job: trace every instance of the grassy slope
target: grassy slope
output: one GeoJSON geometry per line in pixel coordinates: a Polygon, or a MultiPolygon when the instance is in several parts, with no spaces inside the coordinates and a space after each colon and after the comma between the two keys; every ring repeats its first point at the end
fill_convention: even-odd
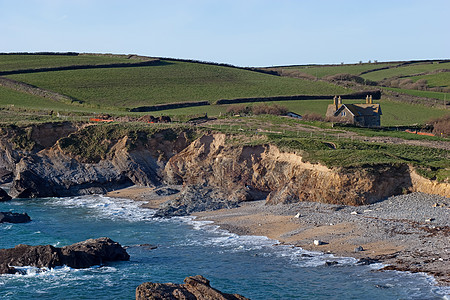
{"type": "Polygon", "coordinates": [[[94,65],[99,64],[122,63],[138,62],[137,61],[128,59],[124,57],[116,56],[109,57],[107,56],[84,55],[80,56],[47,55],[46,55],[0,55],[0,71],[6,71],[26,69],[46,68],[76,65],[94,65]]]}
{"type": "Polygon", "coordinates": [[[363,64],[346,65],[324,66],[303,66],[281,67],[284,69],[292,69],[301,71],[301,72],[309,74],[319,78],[326,76],[331,75],[342,73],[357,75],[364,71],[390,66],[396,65],[397,63],[376,63],[371,64],[365,63],[363,64]]]}
{"type": "Polygon", "coordinates": [[[397,76],[402,76],[411,75],[438,70],[445,69],[450,69],[450,62],[444,63],[439,64],[435,63],[431,64],[430,63],[424,64],[418,63],[407,65],[401,67],[371,72],[366,74],[363,74],[362,77],[370,80],[377,81],[397,76]]]}
{"type": "Polygon", "coordinates": [[[450,87],[450,72],[442,72],[440,73],[410,77],[413,81],[417,81],[418,80],[423,79],[427,80],[427,85],[430,87],[450,87]]]}
{"type": "Polygon", "coordinates": [[[425,101],[430,101],[434,102],[436,100],[434,99],[445,100],[450,100],[450,94],[448,93],[440,92],[426,91],[418,90],[414,90],[395,88],[387,87],[383,87],[383,89],[389,90],[414,96],[429,98],[433,98],[425,101]]]}
{"type": "Polygon", "coordinates": [[[193,63],[177,62],[171,62],[163,65],[147,67],[79,70],[12,75],[8,77],[67,95],[94,105],[107,106],[133,107],[137,106],[190,101],[201,101],[206,100],[211,102],[221,99],[248,97],[305,94],[314,95],[348,93],[352,91],[323,82],[316,82],[280,77],[238,69],[193,63]]]}
{"type": "Polygon", "coordinates": [[[40,109],[47,109],[54,110],[52,109],[65,110],[73,110],[74,106],[40,97],[20,92],[7,88],[0,86],[0,106],[13,106],[21,108],[40,109]]]}

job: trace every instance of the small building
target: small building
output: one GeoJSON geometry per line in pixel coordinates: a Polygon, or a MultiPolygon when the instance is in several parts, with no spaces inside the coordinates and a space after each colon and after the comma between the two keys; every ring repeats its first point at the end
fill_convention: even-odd
{"type": "Polygon", "coordinates": [[[359,126],[364,127],[380,127],[380,117],[382,114],[380,104],[374,104],[372,101],[372,96],[366,96],[366,104],[343,104],[340,96],[338,97],[335,96],[333,100],[333,104],[328,105],[326,116],[338,122],[349,123],[359,126]]]}

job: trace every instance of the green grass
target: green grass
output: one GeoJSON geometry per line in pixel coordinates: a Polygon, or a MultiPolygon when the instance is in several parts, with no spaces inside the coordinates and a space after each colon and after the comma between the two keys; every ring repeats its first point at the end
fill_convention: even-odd
{"type": "Polygon", "coordinates": [[[181,132],[186,132],[189,138],[192,139],[196,136],[191,129],[183,126],[166,126],[150,125],[143,123],[126,123],[122,124],[112,123],[105,123],[86,127],[77,132],[70,135],[59,140],[58,144],[62,151],[65,153],[78,157],[85,162],[95,163],[103,159],[110,158],[114,155],[114,150],[113,146],[122,138],[127,137],[127,141],[125,147],[129,150],[134,150],[137,146],[147,144],[151,138],[158,134],[163,140],[170,141],[174,141],[181,132]]]}
{"type": "Polygon", "coordinates": [[[429,72],[442,69],[450,69],[450,62],[445,63],[439,63],[441,64],[433,63],[432,64],[428,63],[424,64],[420,63],[416,63],[400,67],[383,70],[372,72],[362,75],[362,77],[373,81],[381,81],[381,80],[397,76],[404,76],[418,74],[426,72],[429,72]]]}
{"type": "Polygon", "coordinates": [[[127,59],[126,57],[116,56],[104,56],[86,55],[74,56],[52,55],[0,55],[0,71],[8,71],[26,69],[46,68],[67,66],[76,65],[89,65],[104,64],[123,63],[138,62],[140,61],[127,59]]]}
{"type": "Polygon", "coordinates": [[[338,74],[343,73],[349,74],[358,75],[362,72],[383,67],[396,65],[398,63],[373,63],[369,64],[365,63],[363,64],[349,64],[330,66],[315,66],[317,65],[309,66],[303,66],[281,67],[284,69],[289,69],[298,70],[305,73],[312,75],[316,77],[321,78],[325,76],[338,74]]]}
{"type": "Polygon", "coordinates": [[[78,70],[47,72],[36,74],[23,74],[7,76],[10,78],[64,94],[86,102],[91,105],[122,107],[131,107],[178,102],[206,100],[212,102],[217,100],[244,97],[259,97],[300,94],[318,95],[323,94],[345,94],[353,91],[323,82],[315,82],[297,79],[280,77],[243,70],[225,67],[183,62],[171,62],[163,65],[146,67],[78,70]]]}
{"type": "Polygon", "coordinates": [[[439,92],[427,91],[415,90],[403,89],[397,88],[383,87],[383,89],[389,90],[414,96],[422,97],[427,98],[432,98],[428,101],[435,101],[432,99],[446,100],[450,100],[450,93],[439,92]]]}
{"type": "Polygon", "coordinates": [[[14,106],[18,108],[45,109],[52,110],[73,110],[74,106],[67,104],[40,97],[17,91],[7,88],[0,86],[0,107],[10,106],[14,106]]]}
{"type": "MultiPolygon", "coordinates": [[[[381,126],[399,126],[417,124],[426,124],[430,119],[440,117],[448,113],[448,110],[430,107],[421,105],[405,103],[386,100],[375,101],[380,104],[383,115],[381,117],[381,126]]],[[[270,104],[272,103],[286,107],[289,110],[301,115],[310,114],[318,114],[324,117],[328,106],[332,100],[296,100],[294,101],[264,102],[270,104]]],[[[158,115],[168,115],[172,116],[191,115],[202,114],[206,113],[210,116],[218,116],[225,113],[230,105],[211,105],[206,106],[183,108],[171,110],[166,110],[155,112],[150,112],[147,114],[158,115]]],[[[344,100],[345,104],[363,103],[360,100],[344,100]]],[[[241,103],[250,106],[257,103],[241,103]]]]}
{"type": "Polygon", "coordinates": [[[338,140],[332,140],[328,138],[325,140],[320,140],[308,138],[286,138],[281,135],[271,134],[269,137],[270,142],[284,149],[300,151],[306,161],[323,164],[329,167],[344,167],[349,168],[360,167],[369,168],[373,166],[387,164],[408,164],[417,168],[422,175],[428,178],[442,181],[448,179],[448,172],[450,168],[450,155],[447,150],[407,145],[368,143],[356,141],[351,141],[342,139],[338,140]],[[328,146],[327,142],[333,142],[337,149],[328,146]]]}
{"type": "Polygon", "coordinates": [[[413,81],[417,81],[418,80],[423,79],[427,80],[427,83],[428,87],[450,87],[450,72],[440,72],[440,73],[425,75],[410,77],[413,81]]]}

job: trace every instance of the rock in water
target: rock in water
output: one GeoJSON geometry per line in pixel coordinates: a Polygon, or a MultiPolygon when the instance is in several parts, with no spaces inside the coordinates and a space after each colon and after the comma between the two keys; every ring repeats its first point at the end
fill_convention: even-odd
{"type": "Polygon", "coordinates": [[[57,248],[50,245],[31,246],[27,245],[18,245],[14,248],[8,249],[0,249],[0,274],[9,273],[15,273],[14,269],[7,266],[31,266],[40,268],[45,267],[52,268],[56,266],[61,266],[66,265],[73,268],[87,268],[91,266],[102,264],[107,261],[122,261],[129,260],[129,256],[125,249],[119,244],[108,238],[104,237],[105,238],[91,239],[61,248],[57,248]]]}
{"type": "Polygon", "coordinates": [[[0,223],[26,223],[31,221],[31,218],[25,213],[20,213],[4,212],[0,212],[0,223]]]}
{"type": "Polygon", "coordinates": [[[229,294],[223,293],[211,287],[209,282],[210,281],[199,275],[185,278],[184,284],[180,284],[166,283],[166,284],[147,282],[138,286],[136,290],[136,300],[159,299],[185,299],[210,300],[214,299],[221,300],[240,300],[249,299],[237,294],[229,294]]]}
{"type": "Polygon", "coordinates": [[[8,195],[6,191],[1,188],[0,189],[0,202],[7,201],[11,200],[12,198],[12,197],[8,195]]]}

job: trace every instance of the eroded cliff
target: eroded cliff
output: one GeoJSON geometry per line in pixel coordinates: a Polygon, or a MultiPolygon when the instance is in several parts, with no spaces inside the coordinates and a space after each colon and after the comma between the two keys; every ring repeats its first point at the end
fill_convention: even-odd
{"type": "Polygon", "coordinates": [[[235,202],[267,198],[267,204],[288,203],[303,201],[313,201],[327,203],[357,205],[373,203],[386,197],[410,191],[417,191],[450,197],[450,187],[448,183],[441,183],[421,177],[408,164],[377,164],[358,167],[330,167],[305,161],[300,153],[282,151],[272,144],[242,145],[230,141],[230,136],[223,134],[205,134],[195,140],[191,129],[177,127],[165,129],[147,126],[132,129],[119,125],[69,126],[59,129],[50,137],[52,129],[47,124],[41,128],[26,131],[26,135],[21,137],[6,135],[0,141],[0,167],[15,174],[10,194],[15,197],[68,196],[101,193],[135,184],[143,186],[157,186],[165,183],[215,187],[231,201],[235,202]]]}
{"type": "Polygon", "coordinates": [[[358,205],[373,203],[386,197],[411,190],[450,196],[450,186],[445,183],[427,185],[426,192],[423,184],[418,184],[420,176],[416,174],[405,164],[396,165],[386,164],[362,167],[341,168],[331,168],[318,164],[313,164],[303,161],[301,156],[295,153],[283,152],[273,145],[246,146],[233,145],[226,142],[228,136],[221,134],[203,136],[195,141],[184,150],[170,159],[165,168],[166,182],[175,183],[197,184],[202,183],[226,189],[232,191],[247,191],[247,199],[253,198],[249,194],[259,191],[268,193],[267,204],[287,203],[301,201],[311,201],[340,204],[358,205]]]}

